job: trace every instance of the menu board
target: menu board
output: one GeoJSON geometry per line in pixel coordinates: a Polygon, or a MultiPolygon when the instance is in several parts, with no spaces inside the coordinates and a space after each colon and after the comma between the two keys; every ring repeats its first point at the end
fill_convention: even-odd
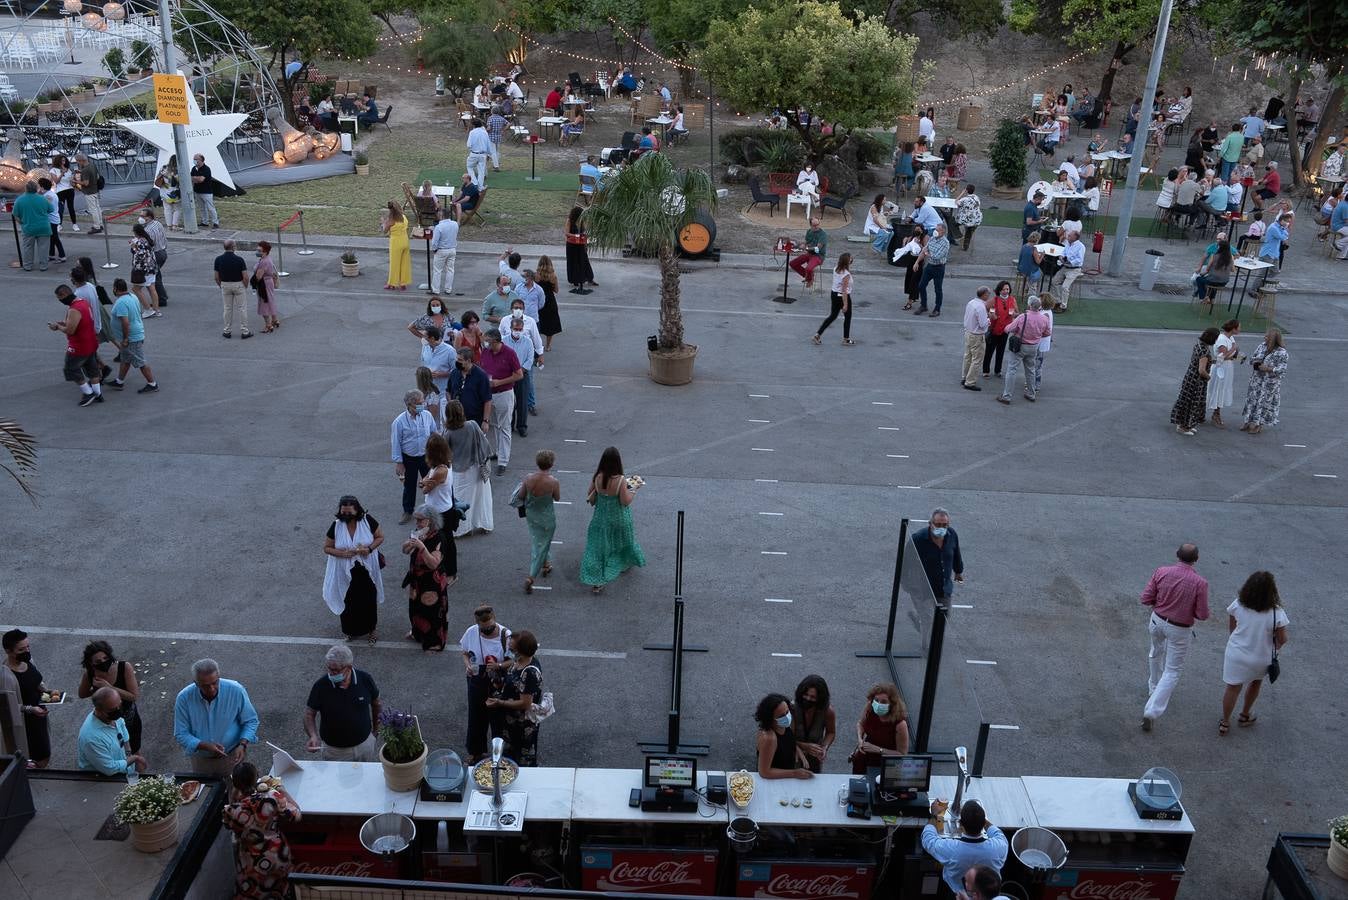
{"type": "Polygon", "coordinates": [[[582,889],[588,891],[606,891],[651,894],[710,896],[716,893],[717,854],[711,851],[668,848],[637,848],[581,846],[582,889]]]}
{"type": "Polygon", "coordinates": [[[736,893],[737,897],[774,898],[778,900],[870,900],[875,866],[869,863],[805,860],[801,861],[742,861],[737,866],[736,893]]]}

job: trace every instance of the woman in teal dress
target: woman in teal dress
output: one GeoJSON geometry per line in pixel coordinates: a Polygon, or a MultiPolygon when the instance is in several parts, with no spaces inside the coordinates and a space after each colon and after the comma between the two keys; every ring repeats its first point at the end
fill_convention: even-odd
{"type": "Polygon", "coordinates": [[[604,586],[633,566],[645,566],[644,554],[636,541],[630,506],[634,498],[634,491],[624,478],[621,458],[617,447],[608,447],[603,453],[588,491],[587,500],[595,508],[588,530],[585,550],[581,566],[581,581],[592,587],[592,593],[599,594],[604,586]]]}
{"type": "Polygon", "coordinates": [[[531,541],[530,573],[525,582],[525,593],[532,594],[535,578],[548,576],[553,568],[549,560],[550,547],[556,528],[554,503],[560,499],[560,486],[558,481],[551,473],[555,460],[554,451],[542,450],[536,456],[537,471],[527,476],[523,480],[526,501],[524,511],[531,541]]]}

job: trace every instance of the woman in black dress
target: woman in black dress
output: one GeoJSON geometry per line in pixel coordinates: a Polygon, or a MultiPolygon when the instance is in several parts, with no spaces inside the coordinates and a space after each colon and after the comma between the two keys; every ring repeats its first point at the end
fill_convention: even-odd
{"type": "Polygon", "coordinates": [[[926,244],[927,235],[922,225],[914,225],[908,241],[900,249],[900,255],[897,261],[904,270],[904,292],[906,300],[903,310],[912,309],[918,298],[918,284],[920,280],[922,266],[921,253],[926,244]]]}
{"type": "Polygon", "coordinates": [[[501,734],[505,743],[505,755],[523,767],[536,767],[538,763],[538,723],[529,717],[532,705],[542,701],[541,671],[535,658],[539,643],[532,632],[525,630],[511,635],[509,641],[512,657],[504,674],[500,691],[486,700],[486,705],[498,719],[501,734]]]}
{"type": "Polygon", "coordinates": [[[375,518],[367,514],[357,498],[349,495],[341,497],[335,520],[326,532],[324,551],[327,557],[323,593],[324,599],[331,611],[340,616],[342,632],[349,642],[365,635],[371,645],[376,642],[377,608],[383,601],[380,546],[384,540],[382,529],[375,518]]]}
{"type": "Polygon", "coordinates": [[[3,648],[6,654],[6,666],[10,669],[18,683],[19,687],[21,709],[27,734],[29,757],[36,768],[45,768],[48,764],[51,750],[48,730],[47,709],[41,702],[41,695],[44,689],[41,672],[31,663],[30,643],[26,632],[14,628],[3,635],[3,648]]]}
{"type": "Polygon", "coordinates": [[[116,659],[108,641],[96,640],[87,644],[83,651],[82,664],[83,672],[77,693],[80,698],[90,698],[100,687],[111,686],[117,690],[122,699],[122,716],[128,731],[132,754],[140,752],[143,725],[136,706],[140,691],[134,668],[129,662],[116,659]]]}
{"type": "Polygon", "coordinates": [[[758,730],[756,741],[757,753],[757,770],[760,777],[770,779],[798,778],[805,779],[811,778],[813,774],[805,764],[803,753],[798,750],[792,728],[793,716],[788,698],[780,694],[769,694],[759,702],[755,714],[758,730]]]}
{"type": "Polygon", "coordinates": [[[442,513],[423,503],[414,513],[414,530],[411,537],[402,544],[402,551],[409,556],[408,569],[401,586],[407,588],[410,629],[405,638],[419,642],[424,652],[439,652],[444,650],[447,637],[447,589],[457,579],[457,556],[453,533],[463,517],[454,505],[442,513]]]}
{"type": "Polygon", "coordinates": [[[539,311],[538,329],[544,340],[544,353],[550,352],[552,338],[563,330],[561,325],[557,298],[559,284],[555,268],[549,256],[545,255],[540,257],[536,269],[536,281],[544,289],[545,299],[539,311]]]}
{"type": "Polygon", "coordinates": [[[598,286],[593,280],[593,272],[588,258],[587,237],[583,225],[580,220],[583,208],[575,205],[569,214],[565,239],[566,245],[567,281],[572,287],[569,293],[580,294],[591,293],[587,286],[598,286]]]}
{"type": "Polygon", "coordinates": [[[1182,381],[1180,392],[1169,419],[1181,434],[1192,437],[1195,433],[1195,426],[1204,422],[1206,415],[1206,392],[1212,360],[1212,349],[1221,333],[1217,327],[1210,327],[1203,332],[1194,346],[1189,363],[1182,381]]]}

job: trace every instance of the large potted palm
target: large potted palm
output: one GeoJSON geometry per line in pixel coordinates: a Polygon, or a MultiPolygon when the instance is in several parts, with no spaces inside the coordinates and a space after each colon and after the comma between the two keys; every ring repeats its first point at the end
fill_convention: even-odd
{"type": "Polygon", "coordinates": [[[709,173],[699,169],[677,170],[664,153],[647,152],[636,161],[601,179],[592,203],[582,217],[591,244],[602,253],[629,249],[640,255],[655,256],[661,274],[659,325],[655,348],[648,348],[651,379],[663,385],[681,385],[691,382],[697,346],[684,343],[684,331],[680,307],[680,276],[676,254],[679,232],[693,221],[702,207],[714,213],[717,196],[709,173]]]}

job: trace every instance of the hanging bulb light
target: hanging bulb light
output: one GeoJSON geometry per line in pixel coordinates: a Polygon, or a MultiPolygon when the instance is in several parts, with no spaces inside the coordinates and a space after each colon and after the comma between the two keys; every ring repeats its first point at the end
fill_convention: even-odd
{"type": "Polygon", "coordinates": [[[122,21],[126,18],[126,13],[124,5],[118,2],[110,2],[103,5],[103,14],[106,19],[114,21],[122,21]]]}
{"type": "Polygon", "coordinates": [[[63,14],[72,15],[80,15],[83,5],[81,0],[63,0],[62,9],[63,14]]]}
{"type": "Polygon", "coordinates": [[[96,12],[88,12],[81,17],[81,21],[84,27],[90,30],[97,31],[106,31],[106,22],[102,16],[96,12]]]}

